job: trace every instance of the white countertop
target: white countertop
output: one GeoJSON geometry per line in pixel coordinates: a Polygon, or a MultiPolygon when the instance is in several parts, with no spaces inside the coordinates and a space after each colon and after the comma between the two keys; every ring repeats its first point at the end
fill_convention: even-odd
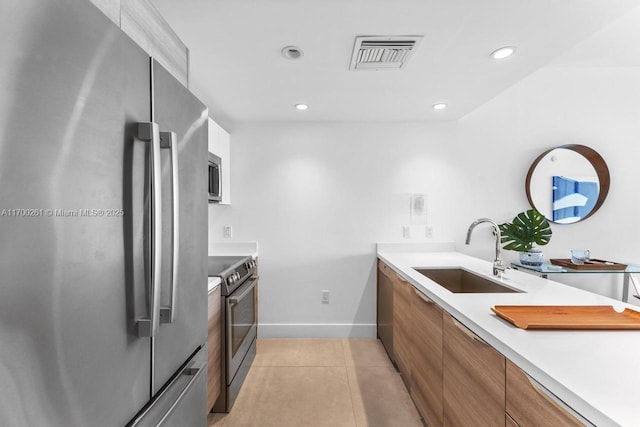
{"type": "Polygon", "coordinates": [[[208,293],[212,292],[214,290],[219,286],[221,285],[221,278],[219,277],[208,277],[208,293]]]}
{"type": "Polygon", "coordinates": [[[398,251],[381,243],[378,247],[378,257],[390,265],[393,269],[480,337],[495,348],[578,413],[597,426],[640,426],[640,388],[640,331],[531,331],[519,329],[493,314],[490,307],[497,305],[611,305],[620,312],[625,308],[637,309],[637,307],[523,272],[508,270],[504,278],[497,280],[508,286],[525,292],[523,293],[483,294],[454,294],[417,272],[411,267],[460,267],[492,278],[492,263],[456,252],[419,252],[398,251]]]}

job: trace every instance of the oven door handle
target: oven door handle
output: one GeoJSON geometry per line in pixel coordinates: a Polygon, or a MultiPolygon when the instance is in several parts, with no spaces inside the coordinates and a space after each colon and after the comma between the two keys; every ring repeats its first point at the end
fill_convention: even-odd
{"type": "Polygon", "coordinates": [[[236,295],[228,297],[228,302],[230,306],[232,306],[238,304],[241,299],[242,299],[256,286],[258,281],[258,278],[259,277],[255,276],[250,279],[248,279],[252,281],[248,284],[241,287],[244,288],[240,294],[236,296],[236,295]]]}

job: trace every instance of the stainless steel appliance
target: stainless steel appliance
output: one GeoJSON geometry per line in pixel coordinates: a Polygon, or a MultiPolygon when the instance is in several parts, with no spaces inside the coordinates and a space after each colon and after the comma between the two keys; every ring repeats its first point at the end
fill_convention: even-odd
{"type": "Polygon", "coordinates": [[[0,15],[7,17],[0,28],[0,84],[4,91],[0,101],[0,283],[0,426],[121,426],[125,425],[206,426],[206,374],[207,276],[206,253],[207,204],[202,195],[206,190],[207,108],[87,0],[22,0],[2,3],[0,15]]]}
{"type": "Polygon", "coordinates": [[[209,257],[208,270],[210,276],[218,276],[222,279],[221,288],[223,294],[221,312],[223,329],[221,366],[222,386],[220,396],[214,406],[213,412],[229,412],[238,394],[256,353],[257,319],[257,290],[258,278],[255,274],[257,267],[256,261],[249,257],[209,257]]]}
{"type": "Polygon", "coordinates": [[[214,153],[209,153],[208,159],[208,203],[217,203],[222,200],[221,187],[222,172],[221,171],[221,158],[213,154],[214,153]]]}

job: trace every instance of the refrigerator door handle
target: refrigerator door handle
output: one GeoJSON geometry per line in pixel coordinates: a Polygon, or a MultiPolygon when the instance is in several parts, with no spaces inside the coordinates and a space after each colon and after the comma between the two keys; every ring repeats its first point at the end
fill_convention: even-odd
{"type": "Polygon", "coordinates": [[[151,268],[150,276],[151,286],[148,293],[149,316],[137,320],[138,337],[153,337],[159,329],[161,284],[162,246],[162,204],[160,138],[160,133],[158,125],[152,122],[139,122],[137,132],[137,138],[143,141],[150,142],[151,174],[151,242],[150,248],[151,252],[151,268]]]}
{"type": "Polygon", "coordinates": [[[172,218],[171,222],[172,256],[172,272],[171,276],[169,298],[170,298],[169,305],[160,309],[160,323],[173,323],[176,315],[176,295],[178,276],[179,254],[179,183],[177,137],[175,132],[160,132],[160,148],[170,150],[172,186],[172,218]]]}

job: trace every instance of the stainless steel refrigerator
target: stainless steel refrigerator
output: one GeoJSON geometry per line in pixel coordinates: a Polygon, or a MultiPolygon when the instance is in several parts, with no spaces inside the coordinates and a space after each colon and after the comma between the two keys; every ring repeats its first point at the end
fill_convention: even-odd
{"type": "Polygon", "coordinates": [[[87,0],[9,0],[0,3],[0,270],[0,426],[112,426],[135,425],[202,426],[206,424],[207,170],[207,109],[199,101],[87,0]]]}

